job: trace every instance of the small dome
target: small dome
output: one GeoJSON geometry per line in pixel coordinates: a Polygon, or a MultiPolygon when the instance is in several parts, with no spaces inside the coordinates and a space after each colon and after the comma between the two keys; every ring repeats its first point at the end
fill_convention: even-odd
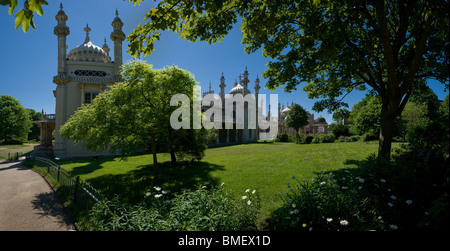
{"type": "Polygon", "coordinates": [[[238,84],[235,87],[230,90],[229,94],[241,94],[246,95],[251,93],[250,90],[246,89],[244,94],[244,87],[242,85],[238,84]]]}
{"type": "Polygon", "coordinates": [[[324,117],[320,116],[314,121],[317,123],[327,123],[324,117]]]}
{"type": "Polygon", "coordinates": [[[89,35],[89,31],[91,30],[88,26],[84,29],[86,32],[86,38],[83,44],[80,45],[71,50],[67,56],[68,60],[73,61],[79,61],[98,62],[107,63],[111,62],[111,60],[107,53],[100,47],[96,45],[93,44],[90,40],[89,35]]]}
{"type": "Polygon", "coordinates": [[[283,113],[287,113],[291,110],[289,109],[291,108],[287,107],[283,109],[282,112],[283,113]]]}

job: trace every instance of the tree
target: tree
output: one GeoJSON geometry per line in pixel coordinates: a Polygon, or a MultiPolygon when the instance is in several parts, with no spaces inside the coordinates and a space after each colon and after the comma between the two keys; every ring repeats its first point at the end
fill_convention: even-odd
{"type": "Polygon", "coordinates": [[[32,125],[32,121],[30,120],[28,112],[17,99],[7,95],[0,95],[0,139],[3,139],[4,143],[11,139],[20,140],[26,139],[26,137],[29,132],[32,125]]]}
{"type": "Polygon", "coordinates": [[[350,118],[353,123],[354,130],[359,134],[366,134],[374,137],[379,134],[381,117],[380,115],[382,106],[381,99],[377,96],[366,96],[363,100],[355,104],[352,108],[350,118]]]}
{"type": "MultiPolygon", "coordinates": [[[[28,134],[27,139],[30,140],[38,140],[40,135],[40,129],[38,125],[34,123],[32,123],[32,126],[30,131],[28,134]]],[[[35,110],[31,109],[27,109],[29,114],[30,120],[33,121],[37,121],[41,119],[41,112],[36,112],[35,110]]]]}
{"type": "MultiPolygon", "coordinates": [[[[35,11],[38,15],[43,16],[43,12],[42,5],[49,5],[45,0],[25,0],[23,8],[18,11],[15,15],[16,19],[15,20],[15,29],[22,25],[23,32],[25,33],[29,30],[30,26],[34,29],[36,29],[36,27],[33,20],[35,11]]],[[[18,0],[0,0],[0,5],[9,6],[8,14],[11,15],[15,12],[14,11],[18,5],[18,0]]]]}
{"type": "Polygon", "coordinates": [[[329,130],[335,135],[335,138],[339,138],[341,136],[350,136],[350,134],[349,127],[345,125],[341,124],[332,124],[329,126],[329,130]]]}
{"type": "Polygon", "coordinates": [[[291,127],[295,129],[296,133],[295,133],[297,141],[298,143],[299,137],[299,129],[307,125],[308,125],[308,119],[309,117],[307,111],[301,106],[297,104],[294,104],[290,109],[290,110],[285,119],[285,124],[287,127],[291,127]]]}
{"type": "MultiPolygon", "coordinates": [[[[170,30],[179,34],[181,38],[191,41],[201,40],[210,43],[220,42],[240,18],[243,37],[242,43],[246,44],[245,52],[252,53],[262,48],[263,55],[274,60],[267,64],[267,68],[262,75],[269,80],[265,86],[273,90],[281,86],[288,92],[294,90],[302,83],[308,83],[302,88],[308,93],[308,98],[325,98],[315,103],[314,110],[319,111],[326,109],[333,112],[348,105],[342,100],[350,91],[370,89],[380,97],[382,103],[378,157],[390,157],[394,120],[402,111],[408,100],[415,80],[435,78],[448,88],[449,72],[449,5],[447,0],[426,1],[406,0],[395,1],[391,0],[299,1],[258,0],[200,1],[196,0],[184,1],[162,0],[146,14],[144,20],[151,20],[137,27],[127,38],[130,42],[129,51],[133,56],[149,55],[154,48],[153,43],[159,39],[159,30],[170,30]]],[[[128,0],[135,4],[139,4],[141,0],[128,0]]]]}
{"type": "Polygon", "coordinates": [[[96,97],[90,105],[84,105],[61,127],[60,132],[63,137],[73,139],[76,143],[82,142],[86,148],[95,151],[108,150],[113,153],[118,152],[125,157],[129,155],[135,150],[141,148],[151,149],[155,171],[157,163],[157,151],[170,151],[172,164],[177,164],[176,153],[182,152],[197,159],[201,158],[206,145],[204,135],[208,134],[203,130],[173,129],[170,124],[170,115],[177,108],[170,105],[171,97],[175,94],[182,93],[188,96],[192,102],[193,94],[193,88],[196,83],[192,74],[174,66],[158,70],[143,62],[132,62],[124,65],[122,75],[124,82],[116,84],[96,97]],[[195,150],[185,148],[186,141],[203,146],[195,150]]]}

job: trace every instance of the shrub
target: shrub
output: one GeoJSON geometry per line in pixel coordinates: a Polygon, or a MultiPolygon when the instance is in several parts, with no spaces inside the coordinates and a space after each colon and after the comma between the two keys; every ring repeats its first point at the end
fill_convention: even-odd
{"type": "Polygon", "coordinates": [[[271,223],[271,228],[275,230],[316,231],[345,231],[358,230],[381,229],[383,225],[378,213],[365,208],[364,201],[360,200],[357,190],[354,187],[346,185],[340,185],[334,178],[332,174],[327,175],[322,173],[316,175],[312,181],[298,180],[293,177],[295,184],[288,183],[289,192],[285,192],[280,195],[283,201],[283,206],[276,211],[274,220],[271,223]]]}
{"type": "MultiPolygon", "coordinates": [[[[293,185],[288,183],[289,191],[280,195],[283,201],[283,206],[276,211],[275,216],[271,223],[271,228],[275,230],[317,231],[374,230],[402,230],[406,231],[423,230],[446,230],[450,221],[450,208],[448,188],[448,159],[439,163],[435,161],[423,162],[408,151],[395,154],[393,160],[379,159],[373,154],[363,161],[352,161],[348,164],[357,164],[358,168],[350,170],[339,170],[332,173],[325,173],[317,174],[312,181],[301,181],[295,180],[293,185]]],[[[440,156],[430,157],[435,158],[440,156]]]]}
{"type": "Polygon", "coordinates": [[[278,134],[275,139],[274,141],[277,142],[289,142],[289,136],[287,134],[283,133],[284,134],[278,134]]]}
{"type": "Polygon", "coordinates": [[[106,202],[97,203],[91,212],[91,223],[89,230],[133,231],[148,230],[157,231],[161,230],[168,231],[188,230],[199,231],[223,231],[250,230],[256,228],[256,217],[260,210],[258,197],[255,190],[251,191],[247,189],[241,199],[232,199],[225,191],[222,187],[209,189],[201,186],[193,190],[184,190],[182,193],[175,195],[171,198],[166,194],[159,187],[155,187],[156,192],[148,192],[143,202],[137,205],[133,205],[121,203],[117,200],[106,202]]]}
{"type": "Polygon", "coordinates": [[[335,141],[335,136],[332,134],[315,134],[313,138],[312,143],[331,143],[335,141]]]}
{"type": "Polygon", "coordinates": [[[355,142],[360,140],[360,136],[358,135],[353,135],[351,136],[350,137],[350,141],[355,142]]]}

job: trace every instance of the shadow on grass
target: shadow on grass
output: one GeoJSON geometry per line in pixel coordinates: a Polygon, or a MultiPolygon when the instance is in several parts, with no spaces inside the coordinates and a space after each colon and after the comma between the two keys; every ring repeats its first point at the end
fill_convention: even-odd
{"type": "MultiPolygon", "coordinates": [[[[109,174],[85,180],[94,187],[104,194],[107,198],[111,199],[118,196],[119,200],[126,201],[130,203],[136,203],[142,200],[146,192],[150,192],[154,195],[157,191],[152,187],[157,186],[168,192],[168,195],[182,191],[184,189],[192,189],[199,185],[215,186],[219,184],[219,180],[211,176],[210,172],[217,170],[224,170],[223,166],[212,164],[207,162],[179,163],[176,167],[172,167],[170,162],[158,163],[158,172],[156,175],[152,164],[137,166],[135,170],[130,171],[124,174],[109,174]]],[[[109,161],[106,159],[104,160],[96,160],[95,164],[90,168],[101,168],[101,162],[109,161]]],[[[88,170],[90,165],[79,168],[88,173],[93,170],[88,170]]],[[[80,174],[78,169],[71,172],[74,174],[80,174]]]]}

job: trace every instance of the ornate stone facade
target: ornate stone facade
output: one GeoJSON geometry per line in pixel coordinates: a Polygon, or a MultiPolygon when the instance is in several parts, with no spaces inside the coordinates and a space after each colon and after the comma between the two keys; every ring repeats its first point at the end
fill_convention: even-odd
{"type": "Polygon", "coordinates": [[[99,153],[94,153],[87,150],[80,144],[75,145],[73,141],[64,139],[59,133],[60,128],[74,113],[81,105],[90,103],[96,96],[110,85],[121,81],[120,68],[122,64],[122,42],[125,38],[122,28],[123,24],[116,10],[116,16],[112,23],[113,30],[110,37],[114,44],[114,60],[111,60],[109,53],[110,49],[106,43],[106,38],[102,47],[97,46],[93,44],[89,36],[91,29],[88,25],[84,28],[86,35],[84,42],[67,53],[66,37],[70,34],[69,27],[65,24],[69,17],[65,14],[61,3],[61,9],[56,16],[57,24],[54,29],[54,33],[57,37],[58,41],[58,62],[57,75],[53,76],[53,81],[56,85],[56,90],[53,92],[56,99],[55,115],[45,115],[53,120],[45,119],[36,122],[41,128],[41,144],[35,148],[35,153],[39,155],[44,152],[38,149],[47,149],[45,155],[48,155],[48,150],[51,145],[54,157],[66,157],[99,155],[99,153]],[[55,139],[53,145],[50,144],[51,140],[51,136],[50,129],[55,131],[54,135],[55,139]]]}

